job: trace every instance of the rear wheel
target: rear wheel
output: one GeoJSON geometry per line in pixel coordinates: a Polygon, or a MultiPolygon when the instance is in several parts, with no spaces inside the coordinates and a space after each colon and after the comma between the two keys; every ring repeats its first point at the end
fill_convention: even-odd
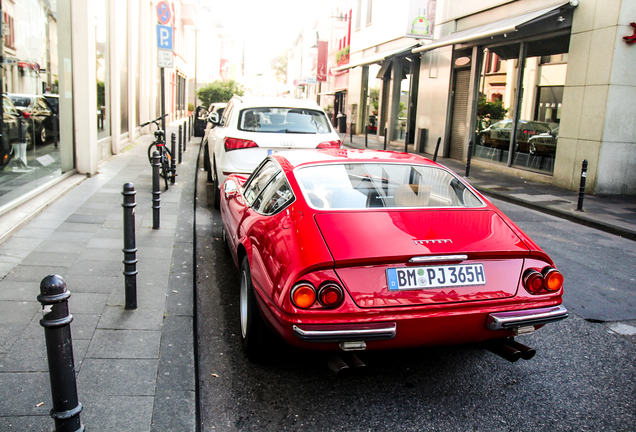
{"type": "Polygon", "coordinates": [[[220,207],[220,197],[219,180],[215,161],[213,158],[213,182],[212,180],[213,187],[213,191],[214,197],[213,201],[214,208],[219,209],[220,207]]]}
{"type": "Polygon", "coordinates": [[[204,168],[207,174],[207,179],[208,183],[212,183],[213,181],[213,176],[211,170],[209,156],[209,148],[207,144],[205,144],[204,147],[204,168]]]}
{"type": "Polygon", "coordinates": [[[47,140],[48,136],[46,128],[43,125],[40,131],[39,138],[41,144],[45,144],[47,140]]]}
{"type": "Polygon", "coordinates": [[[160,172],[160,176],[164,179],[166,191],[167,190],[169,189],[170,167],[167,157],[163,157],[161,163],[160,172]]]}
{"type": "Polygon", "coordinates": [[[154,151],[157,151],[157,148],[156,143],[153,142],[148,148],[148,151],[147,149],[149,163],[152,164],[152,158],[154,151]]]}
{"type": "Polygon", "coordinates": [[[240,295],[239,301],[241,337],[243,349],[249,359],[254,362],[262,362],[265,358],[266,345],[269,338],[269,330],[263,320],[259,312],[255,293],[253,288],[248,257],[243,258],[241,268],[240,295]]]}

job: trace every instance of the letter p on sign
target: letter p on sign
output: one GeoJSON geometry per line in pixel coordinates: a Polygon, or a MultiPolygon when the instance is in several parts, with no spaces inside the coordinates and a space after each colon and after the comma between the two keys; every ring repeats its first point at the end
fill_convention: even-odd
{"type": "Polygon", "coordinates": [[[173,48],[173,28],[170,26],[157,25],[157,46],[159,49],[172,50],[173,48]]]}

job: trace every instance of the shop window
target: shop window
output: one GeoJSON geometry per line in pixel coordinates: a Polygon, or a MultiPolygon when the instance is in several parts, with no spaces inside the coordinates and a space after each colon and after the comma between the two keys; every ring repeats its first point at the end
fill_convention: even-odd
{"type": "Polygon", "coordinates": [[[531,55],[524,55],[520,63],[521,44],[499,47],[484,51],[475,141],[475,157],[497,163],[507,164],[520,168],[549,174],[553,173],[559,134],[559,127],[563,102],[563,91],[567,67],[567,53],[556,51],[568,45],[557,39],[524,44],[523,51],[531,55]],[[522,86],[521,91],[517,88],[520,74],[522,86]],[[496,67],[500,68],[500,74],[492,75],[496,67]],[[521,100],[517,101],[518,94],[522,95],[521,100]],[[496,66],[497,56],[501,62],[496,66]]]}

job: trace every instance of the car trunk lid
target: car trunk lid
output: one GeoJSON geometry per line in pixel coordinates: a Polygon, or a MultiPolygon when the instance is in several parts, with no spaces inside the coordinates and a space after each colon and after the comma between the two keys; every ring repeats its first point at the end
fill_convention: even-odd
{"type": "Polygon", "coordinates": [[[524,258],[530,251],[496,212],[489,209],[458,209],[454,210],[359,211],[316,214],[316,221],[335,261],[336,272],[359,307],[407,306],[442,303],[506,298],[516,294],[524,258]],[[408,274],[414,278],[423,277],[422,284],[401,289],[389,288],[389,281],[408,274]],[[410,262],[414,259],[438,259],[432,262],[410,262]],[[448,255],[461,256],[445,260],[448,255]],[[476,274],[483,272],[483,280],[476,274]]]}

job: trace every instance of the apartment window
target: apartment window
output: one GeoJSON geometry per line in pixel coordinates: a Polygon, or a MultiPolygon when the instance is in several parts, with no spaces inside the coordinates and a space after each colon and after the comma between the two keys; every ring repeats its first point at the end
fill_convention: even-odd
{"type": "Polygon", "coordinates": [[[361,26],[362,6],[362,0],[357,0],[356,15],[355,28],[356,30],[360,30],[361,26]]]}
{"type": "Polygon", "coordinates": [[[366,25],[370,25],[372,21],[372,8],[373,0],[367,0],[366,11],[366,25]]]}

